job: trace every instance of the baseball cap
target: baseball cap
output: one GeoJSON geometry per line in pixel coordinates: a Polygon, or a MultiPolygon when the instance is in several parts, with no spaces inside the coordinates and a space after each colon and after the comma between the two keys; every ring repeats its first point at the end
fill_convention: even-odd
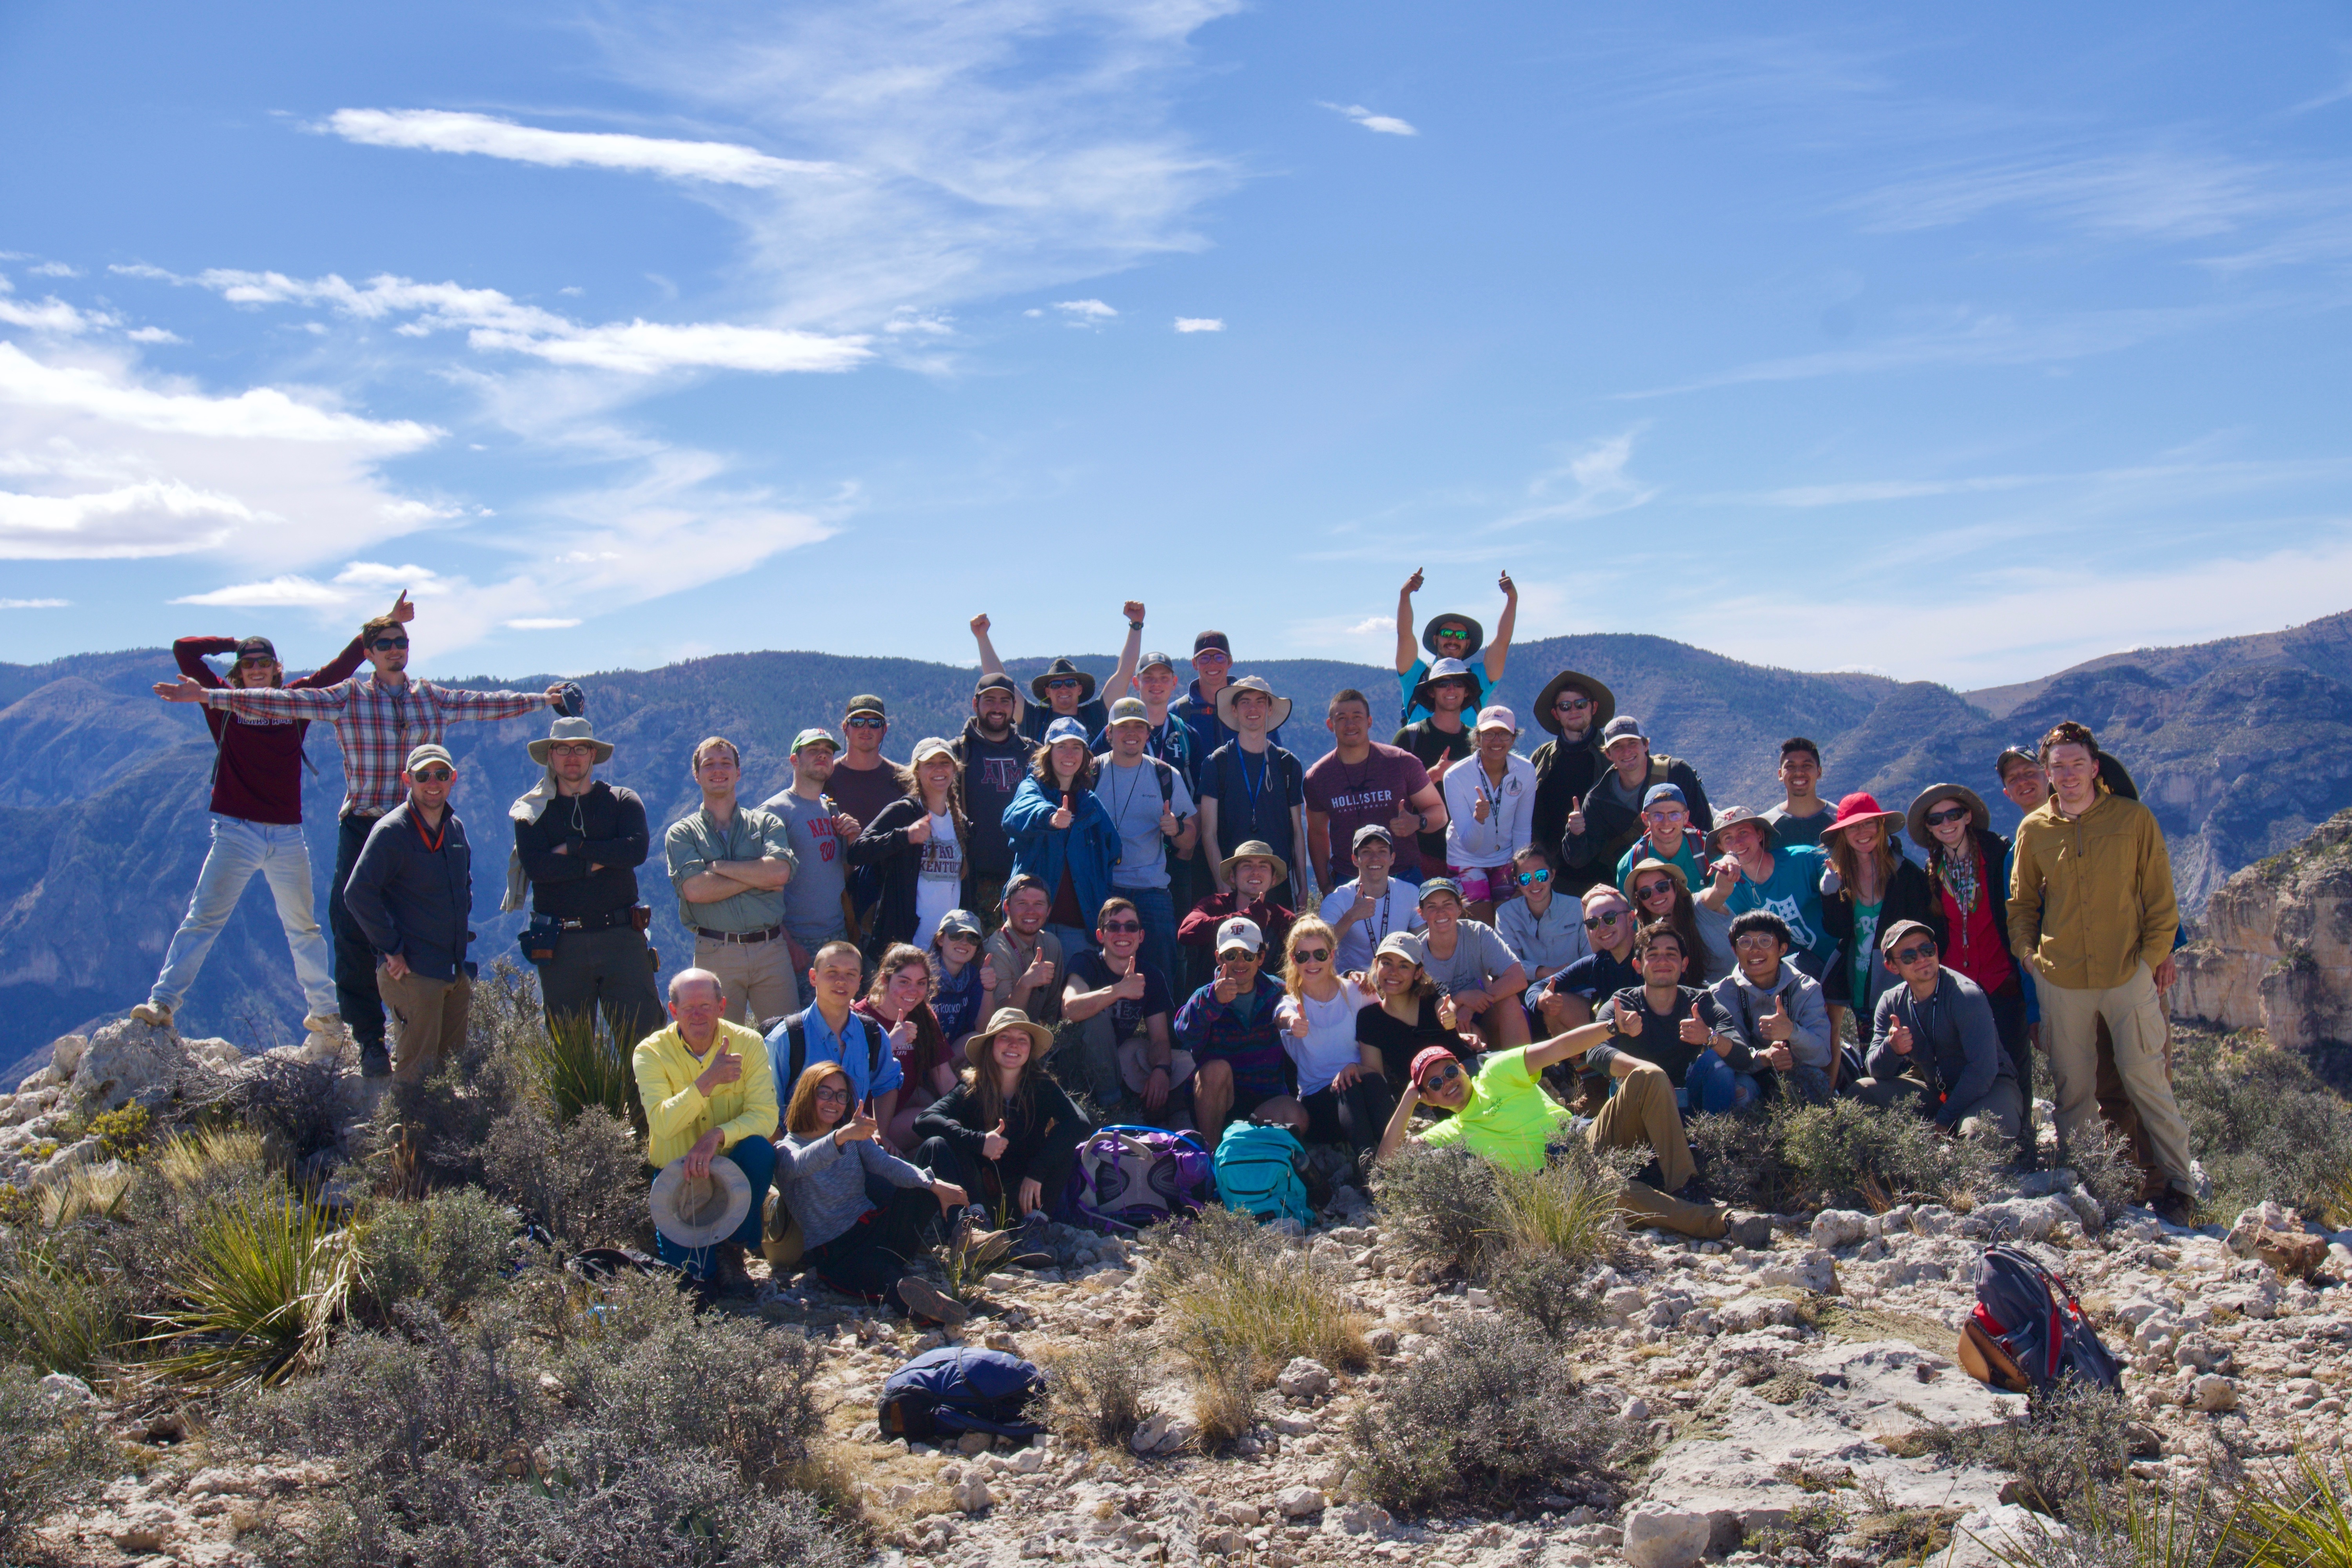
{"type": "Polygon", "coordinates": [[[1513,710],[1507,706],[1490,705],[1480,711],[1474,731],[1483,731],[1491,729],[1500,729],[1517,734],[1518,729],[1513,710]]]}
{"type": "Polygon", "coordinates": [[[1629,715],[1621,714],[1610,720],[1601,731],[1603,748],[1617,740],[1630,738],[1646,741],[1647,737],[1638,719],[1629,715]]]}
{"type": "Polygon", "coordinates": [[[821,744],[830,747],[837,752],[842,748],[830,732],[819,726],[802,730],[795,737],[790,749],[791,754],[796,754],[801,750],[812,745],[821,744]]]}
{"type": "Polygon", "coordinates": [[[976,941],[982,939],[982,930],[979,919],[972,911],[959,908],[950,910],[941,916],[937,926],[937,937],[941,938],[951,936],[965,936],[976,941]]]}
{"type": "Polygon", "coordinates": [[[258,656],[276,661],[278,658],[272,642],[266,637],[253,636],[240,639],[235,650],[238,658],[258,656]]]}
{"type": "Polygon", "coordinates": [[[1377,823],[1368,823],[1359,826],[1355,831],[1351,842],[1351,849],[1360,848],[1368,842],[1376,839],[1394,847],[1395,840],[1391,831],[1383,825],[1377,823]]]}
{"type": "Polygon", "coordinates": [[[1424,1074],[1434,1068],[1449,1063],[1459,1063],[1459,1057],[1444,1046],[1429,1046],[1416,1053],[1410,1063],[1409,1075],[1411,1081],[1417,1086],[1424,1082],[1424,1074]]]}
{"type": "Polygon", "coordinates": [[[918,742],[913,751],[909,766],[920,765],[929,755],[943,755],[954,760],[954,752],[949,742],[938,737],[927,737],[918,742]]]}
{"type": "Polygon", "coordinates": [[[1676,804],[1687,806],[1687,800],[1681,787],[1671,783],[1659,783],[1649,787],[1643,796],[1643,806],[1644,810],[1662,800],[1670,800],[1676,804]]]}
{"type": "Polygon", "coordinates": [[[887,711],[882,699],[873,694],[861,694],[851,697],[845,711],[846,716],[866,712],[887,718],[887,711]]]}
{"type": "Polygon", "coordinates": [[[1043,743],[1049,747],[1061,742],[1075,741],[1082,744],[1087,744],[1089,740],[1085,726],[1075,718],[1062,717],[1055,720],[1046,730],[1043,743]]]}
{"type": "Polygon", "coordinates": [[[2002,749],[1996,760],[1996,776],[2005,783],[2010,762],[2013,759],[2039,767],[2042,763],[2037,753],[2023,746],[2014,745],[2002,749]]]}
{"type": "Polygon", "coordinates": [[[1004,883],[1000,899],[1001,904],[1009,904],[1010,898],[1021,890],[1034,888],[1042,891],[1047,890],[1043,879],[1034,873],[1018,871],[1004,883]]]}
{"type": "Polygon", "coordinates": [[[1151,722],[1146,703],[1139,698],[1130,696],[1119,698],[1109,705],[1108,725],[1116,726],[1124,722],[1136,722],[1149,726],[1151,722]]]}
{"type": "Polygon", "coordinates": [[[1879,943],[1883,953],[1891,954],[1907,933],[1915,931],[1928,936],[1933,942],[1935,933],[1931,928],[1923,922],[1914,920],[1902,920],[1895,922],[1880,935],[1879,943]]]}
{"type": "Polygon", "coordinates": [[[455,770],[454,759],[446,748],[440,744],[428,742],[415,747],[408,754],[403,769],[413,775],[426,763],[438,762],[455,770]]]}
{"type": "Polygon", "coordinates": [[[1174,668],[1174,661],[1166,652],[1146,652],[1137,667],[1138,673],[1156,668],[1167,668],[1172,672],[1174,668]]]}
{"type": "Polygon", "coordinates": [[[1000,689],[1012,693],[1019,702],[1023,695],[1019,688],[1010,676],[1000,672],[982,676],[976,683],[973,693],[975,697],[986,691],[1000,689]]]}
{"type": "Polygon", "coordinates": [[[1237,947],[1253,953],[1260,952],[1265,945],[1263,931],[1256,922],[1245,917],[1234,916],[1222,922],[1217,930],[1214,951],[1220,954],[1237,947]]]}
{"type": "Polygon", "coordinates": [[[1416,906],[1425,903],[1433,894],[1443,892],[1453,896],[1458,902],[1466,904],[1460,884],[1453,879],[1444,877],[1432,877],[1423,881],[1417,892],[1416,906]]]}
{"type": "Polygon", "coordinates": [[[1391,932],[1381,940],[1375,951],[1375,957],[1383,952],[1397,952],[1417,965],[1423,963],[1425,953],[1421,938],[1414,933],[1400,931],[1391,932]]]}
{"type": "Polygon", "coordinates": [[[1230,658],[1231,653],[1230,645],[1226,634],[1216,630],[1204,630],[1196,637],[1193,647],[1193,652],[1196,656],[1201,652],[1212,649],[1224,653],[1230,658]]]}

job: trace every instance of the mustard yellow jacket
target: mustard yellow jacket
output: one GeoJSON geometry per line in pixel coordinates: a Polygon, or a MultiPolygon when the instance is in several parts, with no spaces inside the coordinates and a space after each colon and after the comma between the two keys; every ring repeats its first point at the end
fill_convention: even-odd
{"type": "Polygon", "coordinates": [[[742,1076],[706,1099],[695,1084],[717,1051],[719,1041],[700,1058],[688,1050],[675,1022],[638,1044],[633,1051],[632,1065],[649,1124],[648,1163],[659,1168],[683,1156],[704,1133],[715,1126],[724,1129],[722,1151],[748,1136],[772,1137],[779,1126],[779,1105],[769,1053],[758,1031],[720,1018],[717,1023],[719,1037],[742,1060],[742,1076]]]}
{"type": "Polygon", "coordinates": [[[2179,919],[2163,832],[2147,806],[2101,789],[2093,805],[2074,819],[2060,816],[2054,796],[2023,818],[2015,839],[2007,920],[2011,950],[2043,982],[2072,990],[2104,990],[2126,984],[2143,963],[2152,973],[2170,952],[2179,919]]]}

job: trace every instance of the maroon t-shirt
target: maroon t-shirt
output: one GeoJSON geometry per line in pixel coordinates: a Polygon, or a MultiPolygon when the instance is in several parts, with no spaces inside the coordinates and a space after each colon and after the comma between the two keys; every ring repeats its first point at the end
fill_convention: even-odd
{"type": "MultiPolygon", "coordinates": [[[[310,720],[276,721],[240,718],[224,710],[208,708],[203,710],[217,751],[209,810],[216,814],[261,824],[293,826],[301,823],[301,783],[303,742],[310,720]]],[[[177,639],[173,649],[180,671],[210,689],[223,689],[226,684],[203,661],[205,655],[233,654],[239,644],[236,638],[194,637],[177,639]]],[[[364,651],[356,637],[329,666],[284,684],[288,689],[325,688],[346,680],[363,662],[364,651]]]]}
{"type": "MultiPolygon", "coordinates": [[[[1431,784],[1425,767],[1410,752],[1396,747],[1371,742],[1368,757],[1354,765],[1343,763],[1335,749],[1307,769],[1305,779],[1305,805],[1309,811],[1328,814],[1330,858],[1326,887],[1335,887],[1355,877],[1351,841],[1357,829],[1369,823],[1388,826],[1408,801],[1431,784]]],[[[1423,863],[1414,834],[1398,837],[1392,873],[1417,879],[1423,863]]]]}

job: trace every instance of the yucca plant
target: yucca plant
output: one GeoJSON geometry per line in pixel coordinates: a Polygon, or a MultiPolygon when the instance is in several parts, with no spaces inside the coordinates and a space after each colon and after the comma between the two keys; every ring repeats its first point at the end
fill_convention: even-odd
{"type": "MultiPolygon", "coordinates": [[[[2163,1489],[2130,1481],[2107,1489],[2086,1481],[2079,1505],[2068,1511],[2069,1529],[2036,1522],[2030,1531],[2010,1530],[1974,1539],[2001,1568],[2222,1568],[2250,1561],[2233,1545],[2242,1527],[2243,1510],[2223,1505],[2217,1495],[2205,1489],[2163,1489]]],[[[2252,1559],[2252,1563],[2275,1568],[2329,1561],[2290,1554],[2252,1559]]]]}
{"type": "Polygon", "coordinates": [[[350,1294],[357,1261],[348,1237],[290,1189],[275,1188],[216,1201],[199,1217],[191,1255],[168,1284],[182,1306],[149,1318],[156,1331],[139,1342],[167,1351],[152,1364],[164,1375],[216,1389],[275,1383],[316,1359],[350,1294]]]}
{"type": "Polygon", "coordinates": [[[1490,1255],[1528,1249],[1549,1252],[1567,1260],[1579,1261],[1608,1256],[1621,1244],[1624,1231],[1617,1211],[1617,1197],[1633,1164],[1628,1151],[1596,1151],[1580,1139],[1571,1139],[1553,1151],[1547,1165],[1533,1173],[1497,1169],[1495,1175],[1497,1202],[1489,1245],[1490,1255]]]}
{"type": "Polygon", "coordinates": [[[567,1123],[588,1108],[600,1108],[630,1125],[642,1137],[647,1127],[632,1067],[633,1042],[620,1042],[591,1015],[568,1015],[551,1020],[545,1027],[524,1035],[519,1048],[535,1087],[545,1099],[559,1123],[567,1123]]]}
{"type": "Polygon", "coordinates": [[[266,1159],[266,1140],[260,1132],[241,1127],[222,1127],[185,1132],[167,1139],[148,1158],[146,1169],[171,1185],[183,1190],[204,1183],[215,1171],[235,1166],[259,1168],[266,1159]]]}
{"type": "Polygon", "coordinates": [[[41,1371],[87,1377],[113,1359],[118,1345],[131,1330],[130,1297],[119,1275],[90,1254],[85,1237],[53,1234],[13,1246],[0,1259],[0,1352],[41,1371]]]}
{"type": "Polygon", "coordinates": [[[2291,1477],[2253,1482],[2247,1487],[2230,1531],[2234,1543],[2247,1552],[2250,1568],[2352,1568],[2352,1511],[2347,1511],[2347,1492],[2352,1483],[2340,1455],[2333,1468],[2306,1452],[2300,1452],[2291,1477]]]}

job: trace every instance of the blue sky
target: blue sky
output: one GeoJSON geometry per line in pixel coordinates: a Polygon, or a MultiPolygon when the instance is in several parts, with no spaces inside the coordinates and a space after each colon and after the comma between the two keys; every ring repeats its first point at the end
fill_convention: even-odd
{"type": "Polygon", "coordinates": [[[1217,624],[1244,655],[1386,658],[1398,583],[1425,566],[1424,607],[1494,616],[1498,570],[1523,587],[1522,636],[1642,630],[1763,662],[1990,685],[2120,648],[2261,630],[2351,607],[2352,25],[2339,7],[1981,6],[1963,16],[1855,7],[1282,5],[1201,0],[743,5],[96,6],[18,0],[0,18],[0,658],[20,662],[210,630],[265,629],[305,664],[404,584],[416,591],[418,667],[435,672],[588,670],[764,647],[971,660],[967,618],[986,609],[1007,656],[1112,649],[1130,595],[1172,652],[1217,624]]]}

